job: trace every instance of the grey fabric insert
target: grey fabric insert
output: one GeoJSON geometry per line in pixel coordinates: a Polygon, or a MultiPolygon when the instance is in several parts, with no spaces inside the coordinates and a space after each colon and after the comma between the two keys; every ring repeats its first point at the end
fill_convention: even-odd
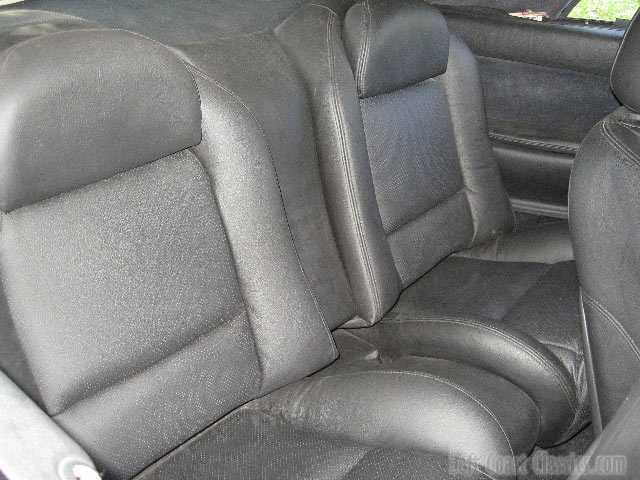
{"type": "Polygon", "coordinates": [[[385,231],[391,234],[445,200],[463,187],[462,179],[447,101],[441,86],[431,80],[387,94],[360,100],[367,144],[377,199],[385,231]]]}
{"type": "Polygon", "coordinates": [[[11,315],[48,412],[53,415],[79,400],[145,369],[234,317],[243,309],[233,265],[207,177],[195,157],[188,152],[182,152],[153,163],[55,198],[19,209],[3,217],[0,239],[0,267],[11,315]]]}

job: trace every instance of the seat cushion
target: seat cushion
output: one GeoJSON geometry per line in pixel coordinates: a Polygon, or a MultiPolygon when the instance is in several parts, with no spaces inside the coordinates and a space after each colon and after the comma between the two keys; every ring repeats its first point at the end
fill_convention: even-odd
{"type": "MultiPolygon", "coordinates": [[[[536,401],[541,413],[540,444],[549,445],[568,439],[583,427],[588,419],[588,405],[580,326],[577,278],[574,261],[550,263],[484,260],[451,255],[404,291],[396,305],[382,322],[369,329],[352,330],[355,334],[379,347],[383,354],[395,359],[406,355],[425,356],[463,361],[481,367],[506,378],[520,387],[536,401]]],[[[518,233],[525,247],[529,243],[523,233],[518,233]]],[[[516,247],[512,245],[511,258],[517,259],[516,247]]]]}
{"type": "Polygon", "coordinates": [[[141,473],[137,478],[146,480],[160,478],[334,478],[338,479],[367,478],[512,478],[517,466],[516,460],[524,458],[532,449],[539,427],[537,406],[524,392],[503,378],[472,366],[447,360],[407,357],[391,362],[383,362],[374,346],[360,339],[346,330],[338,330],[335,335],[342,356],[330,366],[307,378],[284,387],[251,402],[216,423],[141,473]]]}
{"type": "Polygon", "coordinates": [[[340,479],[349,480],[378,478],[411,479],[488,479],[493,477],[470,465],[453,463],[448,456],[430,452],[373,447],[321,434],[297,427],[264,411],[248,406],[237,411],[218,422],[137,476],[136,480],[149,480],[175,478],[187,478],[191,480],[234,479],[340,479]],[[460,468],[457,474],[454,467],[463,465],[468,469],[460,468]]]}

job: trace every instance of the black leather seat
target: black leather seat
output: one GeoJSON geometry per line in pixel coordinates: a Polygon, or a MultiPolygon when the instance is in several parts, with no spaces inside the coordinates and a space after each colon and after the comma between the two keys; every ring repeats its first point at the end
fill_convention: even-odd
{"type": "Polygon", "coordinates": [[[355,315],[356,306],[332,235],[317,168],[312,117],[301,79],[272,32],[183,47],[180,54],[192,64],[186,65],[167,47],[129,32],[87,29],[34,37],[0,53],[0,107],[6,127],[0,133],[1,280],[0,368],[89,453],[106,478],[304,478],[330,474],[335,478],[469,478],[483,478],[514,474],[515,456],[530,452],[541,421],[537,407],[521,389],[490,372],[452,361],[417,358],[386,364],[364,346],[348,349],[353,356],[324,370],[339,354],[330,331],[355,315]],[[461,473],[452,468],[452,459],[460,458],[461,473]]]}
{"type": "Polygon", "coordinates": [[[330,217],[357,306],[358,316],[346,324],[357,335],[381,351],[383,357],[399,360],[406,356],[444,358],[478,366],[511,381],[534,399],[540,411],[539,445],[552,445],[568,439],[585,426],[589,418],[579,317],[578,285],[566,221],[514,234],[514,215],[498,174],[489,141],[479,77],[473,55],[461,41],[449,34],[442,14],[423,1],[367,0],[342,11],[339,2],[305,6],[275,30],[276,34],[306,80],[314,111],[322,176],[330,217]]]}
{"type": "Polygon", "coordinates": [[[640,376],[640,323],[637,316],[640,311],[639,240],[640,210],[637,205],[640,192],[638,187],[640,151],[640,21],[637,13],[629,27],[618,52],[611,74],[611,87],[623,106],[597,124],[582,143],[574,164],[570,186],[570,222],[582,292],[582,304],[584,309],[586,341],[591,353],[590,383],[594,424],[599,431],[609,422],[640,376]]]}

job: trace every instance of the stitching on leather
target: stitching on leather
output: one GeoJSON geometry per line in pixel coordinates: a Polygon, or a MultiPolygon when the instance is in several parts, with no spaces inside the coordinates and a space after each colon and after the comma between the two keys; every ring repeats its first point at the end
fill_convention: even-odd
{"type": "Polygon", "coordinates": [[[487,478],[491,480],[498,480],[493,476],[486,472],[479,469],[479,468],[472,464],[467,462],[466,466],[474,470],[478,473],[487,478]]]}
{"type": "Polygon", "coordinates": [[[564,345],[559,344],[554,342],[547,341],[541,342],[542,344],[548,346],[565,350],[571,352],[577,356],[583,356],[583,352],[581,352],[571,347],[564,345]]]}
{"type": "Polygon", "coordinates": [[[174,351],[134,372],[129,372],[126,376],[108,384],[96,391],[88,395],[73,400],[57,412],[48,414],[53,418],[58,416],[66,412],[77,405],[92,398],[97,397],[104,393],[125,383],[131,379],[151,370],[158,365],[167,361],[187,348],[199,340],[211,334],[217,330],[234,322],[247,313],[243,303],[243,308],[236,314],[228,320],[212,329],[208,330],[195,338],[188,343],[174,351]]]}
{"type": "Polygon", "coordinates": [[[355,195],[354,190],[349,159],[347,158],[348,154],[342,116],[338,106],[336,78],[333,54],[333,45],[331,32],[334,16],[329,16],[327,24],[327,38],[328,58],[331,82],[331,104],[334,115],[333,119],[340,138],[341,155],[340,156],[342,167],[346,181],[349,198],[350,209],[353,216],[359,242],[358,243],[360,249],[361,255],[364,260],[367,277],[367,281],[373,293],[374,301],[374,317],[378,317],[381,314],[382,306],[377,284],[377,280],[374,274],[371,260],[369,256],[367,243],[360,216],[357,196],[355,195]]]}
{"type": "Polygon", "coordinates": [[[449,202],[460,195],[461,193],[465,193],[466,189],[467,188],[463,187],[447,197],[435,205],[432,206],[420,213],[414,218],[399,226],[387,232],[387,235],[390,236],[402,230],[416,222],[433,210],[449,202]]]}
{"type": "Polygon", "coordinates": [[[540,141],[531,140],[498,133],[489,133],[489,137],[495,140],[505,143],[520,145],[525,145],[535,147],[549,148],[560,151],[574,154],[578,152],[578,147],[563,145],[540,141]]]}
{"type": "Polygon", "coordinates": [[[336,16],[337,16],[337,13],[326,5],[322,5],[313,3],[310,3],[306,5],[309,6],[318,7],[328,11],[332,14],[336,16]]]}
{"type": "Polygon", "coordinates": [[[640,125],[636,125],[620,120],[615,121],[620,125],[625,127],[630,130],[631,130],[636,134],[640,133],[640,125]]]}
{"type": "Polygon", "coordinates": [[[526,290],[504,314],[502,318],[506,318],[520,305],[521,305],[525,298],[535,287],[539,286],[542,280],[549,272],[553,268],[555,264],[551,263],[552,264],[546,264],[546,269],[536,278],[535,282],[530,285],[526,290]]]}
{"type": "MultiPolygon", "coordinates": [[[[309,429],[304,426],[291,421],[279,414],[253,406],[244,406],[231,412],[229,416],[235,412],[241,410],[247,411],[259,414],[273,421],[283,423],[294,429],[305,433],[309,431],[315,435],[319,435],[326,439],[330,439],[335,441],[335,437],[329,434],[323,432],[319,432],[309,429]]],[[[362,447],[364,451],[356,458],[354,464],[344,473],[347,475],[358,465],[367,454],[373,452],[380,447],[368,445],[355,440],[347,439],[342,439],[343,442],[362,447]]],[[[221,422],[224,418],[216,422],[217,423],[221,422]]]]}
{"type": "Polygon", "coordinates": [[[325,331],[330,340],[332,347],[333,354],[337,356],[338,352],[332,336],[328,328],[325,318],[315,294],[311,286],[299,256],[298,250],[292,233],[281,188],[270,145],[262,126],[253,112],[242,100],[237,94],[228,88],[195,67],[191,65],[186,66],[200,77],[208,81],[230,95],[245,108],[245,109],[252,117],[256,125],[260,131],[268,151],[278,188],[282,206],[292,246],[294,250],[298,265],[305,280],[306,286],[311,296],[325,331]]]}
{"type": "MultiPolygon", "coordinates": [[[[39,39],[42,39],[42,36],[38,36],[23,41],[13,45],[7,49],[0,53],[4,56],[4,60],[0,66],[0,74],[1,74],[7,62],[14,52],[23,47],[39,39]]],[[[115,31],[113,30],[125,31],[129,33],[133,33],[127,30],[121,29],[92,28],[91,28],[88,29],[70,30],[58,32],[55,32],[45,35],[49,37],[56,35],[60,35],[66,33],[72,33],[92,31],[115,31]]]]}
{"type": "Polygon", "coordinates": [[[609,127],[609,120],[612,119],[607,119],[601,123],[601,129],[605,137],[609,142],[613,146],[621,152],[626,157],[637,166],[640,166],[640,157],[627,147],[624,144],[615,134],[609,127]]]}
{"type": "Polygon", "coordinates": [[[613,314],[589,295],[583,291],[583,296],[584,302],[588,304],[599,312],[607,319],[611,326],[615,328],[623,338],[635,355],[636,359],[640,362],[640,350],[622,324],[617,320],[613,314]]]}
{"type": "MultiPolygon", "coordinates": [[[[255,333],[248,316],[247,315],[248,328],[256,358],[256,360],[260,374],[260,378],[257,387],[258,391],[261,390],[265,375],[265,369],[259,351],[255,333]]],[[[191,155],[205,176],[207,180],[212,198],[219,215],[220,208],[216,194],[212,183],[212,179],[205,166],[195,153],[190,150],[194,147],[190,147],[186,151],[191,155]]],[[[220,220],[227,242],[229,242],[229,237],[227,228],[221,216],[220,215],[220,220]]],[[[235,259],[232,254],[231,259],[236,278],[239,278],[238,268],[235,259]]],[[[247,311],[245,302],[243,298],[243,304],[245,307],[245,311],[247,311]]],[[[190,73],[194,79],[193,74],[190,73]]]]}
{"type": "Polygon", "coordinates": [[[358,375],[381,374],[409,375],[431,379],[447,385],[461,392],[483,408],[492,418],[501,430],[506,440],[512,455],[515,459],[515,457],[511,443],[505,430],[500,422],[490,409],[480,400],[461,386],[447,379],[442,378],[432,374],[416,372],[389,370],[372,370],[374,371],[356,372],[339,374],[322,377],[321,381],[330,378],[353,376],[358,375]]]}
{"type": "Polygon", "coordinates": [[[371,20],[370,9],[368,0],[365,0],[363,8],[364,8],[364,40],[359,60],[357,71],[357,86],[361,95],[364,95],[364,75],[369,54],[369,46],[370,24],[371,20]]]}
{"type": "Polygon", "coordinates": [[[391,323],[420,322],[435,322],[459,324],[468,326],[489,332],[501,337],[513,345],[521,349],[531,357],[540,366],[549,371],[558,382],[570,406],[575,413],[577,410],[577,399],[574,399],[569,386],[565,382],[560,372],[547,359],[530,347],[508,333],[482,323],[468,319],[448,317],[404,317],[396,319],[388,319],[387,321],[391,323]]]}

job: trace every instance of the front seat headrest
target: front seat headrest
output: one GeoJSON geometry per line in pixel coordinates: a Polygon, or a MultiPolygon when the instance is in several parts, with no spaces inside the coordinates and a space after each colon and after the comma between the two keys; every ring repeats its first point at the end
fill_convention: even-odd
{"type": "Polygon", "coordinates": [[[199,143],[201,138],[201,115],[199,95],[192,76],[185,66],[168,48],[145,37],[123,30],[101,30],[70,31],[37,37],[15,45],[0,54],[0,209],[6,212],[112,176],[179,151],[199,143]]]}
{"type": "Polygon", "coordinates": [[[613,65],[611,75],[611,85],[614,93],[620,102],[631,110],[640,113],[640,10],[638,10],[631,21],[628,27],[620,46],[613,65]]]}
{"type": "Polygon", "coordinates": [[[344,19],[343,38],[346,52],[354,72],[359,95],[363,98],[391,92],[420,82],[444,73],[447,67],[449,51],[449,34],[446,22],[439,10],[422,0],[366,0],[355,4],[349,9],[344,19]]]}

